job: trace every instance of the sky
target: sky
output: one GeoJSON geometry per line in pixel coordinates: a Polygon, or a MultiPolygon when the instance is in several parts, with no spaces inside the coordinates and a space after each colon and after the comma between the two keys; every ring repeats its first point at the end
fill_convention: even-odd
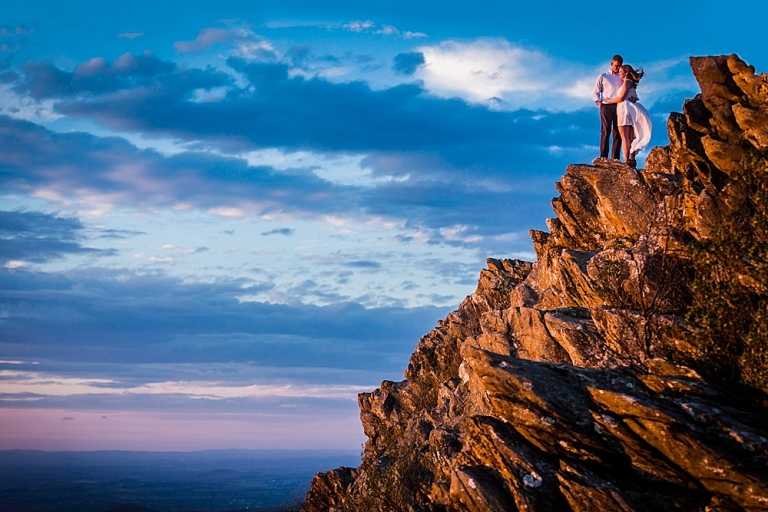
{"type": "Polygon", "coordinates": [[[569,163],[589,162],[598,155],[599,117],[590,95],[595,81],[616,53],[647,72],[637,91],[655,122],[651,146],[667,144],[666,117],[699,91],[687,61],[693,55],[737,53],[760,71],[768,71],[768,3],[750,0],[734,5],[721,0],[646,1],[628,16],[570,1],[531,2],[227,0],[30,2],[10,2],[0,9],[0,449],[85,450],[192,450],[216,448],[359,448],[364,439],[355,396],[401,376],[417,341],[472,292],[487,257],[535,259],[527,230],[545,228],[556,183],[569,163]]]}

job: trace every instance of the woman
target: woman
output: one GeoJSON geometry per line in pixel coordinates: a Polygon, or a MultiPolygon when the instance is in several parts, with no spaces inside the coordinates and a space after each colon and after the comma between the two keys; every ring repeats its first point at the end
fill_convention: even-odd
{"type": "Polygon", "coordinates": [[[621,136],[624,155],[624,162],[631,166],[636,168],[636,162],[635,158],[638,153],[646,148],[650,140],[652,127],[650,117],[646,109],[637,101],[636,86],[644,75],[643,69],[635,70],[629,65],[622,65],[619,71],[619,76],[623,81],[616,98],[604,101],[607,103],[617,103],[618,126],[621,136]],[[634,102],[629,100],[635,98],[634,102]]]}

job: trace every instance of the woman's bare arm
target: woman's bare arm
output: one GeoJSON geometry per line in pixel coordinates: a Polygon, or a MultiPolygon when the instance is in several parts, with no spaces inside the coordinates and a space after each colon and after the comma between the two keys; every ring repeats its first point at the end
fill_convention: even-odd
{"type": "Polygon", "coordinates": [[[630,90],[631,90],[631,82],[629,79],[625,79],[618,91],[618,94],[616,98],[609,99],[607,100],[603,100],[603,103],[618,103],[626,100],[630,90]]]}

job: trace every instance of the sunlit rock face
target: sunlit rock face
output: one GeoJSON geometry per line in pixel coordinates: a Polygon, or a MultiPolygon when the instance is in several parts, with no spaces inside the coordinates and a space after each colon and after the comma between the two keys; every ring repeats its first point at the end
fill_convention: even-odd
{"type": "Polygon", "coordinates": [[[734,388],[694,342],[684,318],[689,302],[691,240],[706,240],[722,220],[718,213],[730,177],[751,150],[768,150],[768,78],[733,56],[691,58],[691,66],[702,91],[668,119],[669,146],[654,148],[639,172],[609,158],[571,166],[556,187],[560,195],[552,201],[556,217],[548,220],[549,233],[531,231],[537,262],[489,259],[475,292],[418,343],[401,383],[384,382],[378,390],[359,395],[361,418],[367,439],[361,466],[316,475],[304,511],[372,510],[457,511],[768,510],[768,403],[763,391],[748,387],[734,388]]]}

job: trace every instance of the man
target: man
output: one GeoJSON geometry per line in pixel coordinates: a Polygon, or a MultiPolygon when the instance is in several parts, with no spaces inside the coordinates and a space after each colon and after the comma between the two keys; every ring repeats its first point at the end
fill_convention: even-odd
{"type": "Polygon", "coordinates": [[[600,157],[608,157],[609,145],[611,134],[613,135],[613,143],[612,147],[611,158],[619,160],[622,143],[617,123],[617,103],[604,104],[603,100],[615,98],[622,84],[622,80],[619,76],[619,70],[623,62],[623,58],[619,54],[612,57],[609,71],[601,74],[597,79],[593,95],[594,102],[600,109],[601,128],[600,143],[600,157]]]}

